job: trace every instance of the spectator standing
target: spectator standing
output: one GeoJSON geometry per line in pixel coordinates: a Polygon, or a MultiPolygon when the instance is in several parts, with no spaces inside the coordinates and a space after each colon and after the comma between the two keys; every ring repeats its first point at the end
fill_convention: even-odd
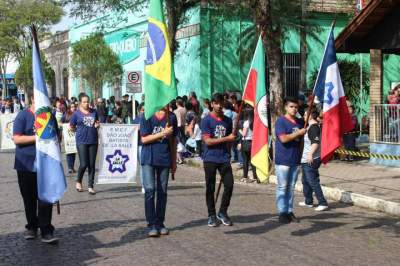
{"type": "Polygon", "coordinates": [[[106,123],[107,119],[107,115],[106,106],[103,99],[98,97],[96,107],[96,111],[98,115],[100,123],[106,123]]]}
{"type": "Polygon", "coordinates": [[[183,104],[183,100],[180,98],[179,97],[176,101],[176,104],[177,108],[174,112],[175,115],[177,119],[178,133],[179,142],[183,144],[186,142],[185,131],[185,126],[186,110],[183,104]]]}
{"type": "MultiPolygon", "coordinates": [[[[318,120],[320,116],[320,112],[315,109],[311,111],[307,132],[304,137],[304,146],[301,161],[302,174],[302,178],[304,201],[300,202],[298,206],[303,206],[311,208],[313,207],[313,194],[314,192],[318,200],[319,205],[314,209],[317,211],[323,211],[328,209],[328,204],[324,196],[323,192],[321,188],[319,176],[319,168],[321,164],[320,151],[320,145],[321,129],[318,120]]],[[[306,119],[308,111],[306,111],[304,115],[304,119],[306,119]]]]}
{"type": "MultiPolygon", "coordinates": [[[[67,110],[64,114],[61,120],[62,123],[70,123],[73,113],[76,111],[77,107],[75,103],[71,103],[67,108],[67,110]]],[[[76,173],[74,166],[76,157],[76,153],[72,153],[70,154],[66,154],[67,165],[68,167],[68,172],[69,174],[74,173],[76,173]]]]}
{"type": "MultiPolygon", "coordinates": [[[[356,133],[358,126],[358,120],[356,115],[355,115],[353,106],[351,102],[347,100],[347,106],[351,117],[352,127],[351,131],[347,133],[344,133],[343,138],[344,148],[347,150],[351,151],[355,151],[357,150],[356,143],[357,131],[356,133]]],[[[343,155],[342,160],[347,161],[354,161],[353,156],[349,155],[343,155]]]]}
{"type": "Polygon", "coordinates": [[[256,169],[251,163],[251,151],[253,136],[254,111],[252,107],[247,107],[244,111],[244,119],[242,129],[239,131],[242,137],[241,141],[240,148],[242,154],[243,162],[243,177],[240,182],[253,182],[257,180],[257,176],[256,169]],[[249,179],[248,174],[249,166],[252,168],[253,178],[249,179]]]}

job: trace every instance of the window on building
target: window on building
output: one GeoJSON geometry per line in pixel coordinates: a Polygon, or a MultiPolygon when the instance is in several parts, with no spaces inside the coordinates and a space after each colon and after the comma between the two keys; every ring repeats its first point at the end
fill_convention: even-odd
{"type": "Polygon", "coordinates": [[[300,53],[284,53],[283,56],[283,72],[284,78],[283,76],[284,95],[285,97],[290,96],[298,97],[299,88],[300,80],[300,53]]]}

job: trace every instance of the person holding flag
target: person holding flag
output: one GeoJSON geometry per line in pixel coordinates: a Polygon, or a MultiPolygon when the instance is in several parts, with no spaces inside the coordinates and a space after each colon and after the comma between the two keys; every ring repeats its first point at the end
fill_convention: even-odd
{"type": "Polygon", "coordinates": [[[29,108],[18,113],[13,125],[13,140],[16,146],[15,155],[15,161],[14,168],[17,172],[19,188],[23,199],[25,213],[27,221],[25,237],[26,240],[31,240],[36,238],[38,228],[40,228],[43,243],[55,243],[58,239],[53,236],[54,228],[51,223],[52,217],[52,211],[53,207],[51,203],[48,203],[39,199],[38,196],[37,171],[35,166],[36,156],[36,149],[35,145],[36,139],[34,122],[35,124],[35,103],[33,95],[30,97],[31,105],[29,108]]]}
{"type": "Polygon", "coordinates": [[[19,114],[14,125],[14,141],[17,146],[16,153],[15,168],[17,171],[21,194],[24,200],[25,211],[28,221],[26,239],[36,239],[37,229],[40,226],[42,238],[42,242],[54,244],[59,240],[53,236],[54,228],[51,224],[52,210],[52,205],[60,200],[66,190],[66,182],[61,160],[57,121],[53,115],[43,74],[37,37],[36,28],[32,25],[32,67],[34,91],[31,108],[24,111],[19,114]]]}
{"type": "Polygon", "coordinates": [[[170,170],[174,174],[176,170],[176,137],[178,132],[176,116],[169,111],[169,103],[177,97],[176,84],[168,36],[162,8],[162,4],[160,0],[151,0],[148,27],[147,58],[145,64],[145,72],[144,76],[145,88],[145,113],[140,122],[140,132],[142,145],[141,158],[141,162],[143,173],[143,183],[145,191],[145,214],[148,227],[148,237],[157,237],[161,235],[168,235],[169,231],[164,224],[167,200],[167,191],[169,175],[170,170]],[[157,188],[157,201],[154,197],[157,188]]]}

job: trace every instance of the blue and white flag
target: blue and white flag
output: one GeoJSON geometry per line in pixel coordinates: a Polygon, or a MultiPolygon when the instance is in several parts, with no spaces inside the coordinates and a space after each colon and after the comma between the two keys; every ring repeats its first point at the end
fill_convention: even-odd
{"type": "Polygon", "coordinates": [[[35,114],[36,144],[36,165],[37,173],[38,195],[40,200],[50,203],[54,203],[61,199],[66,190],[66,181],[60,155],[60,148],[57,131],[57,123],[53,115],[43,74],[37,38],[35,27],[32,27],[33,42],[32,49],[32,68],[34,88],[35,114]]]}

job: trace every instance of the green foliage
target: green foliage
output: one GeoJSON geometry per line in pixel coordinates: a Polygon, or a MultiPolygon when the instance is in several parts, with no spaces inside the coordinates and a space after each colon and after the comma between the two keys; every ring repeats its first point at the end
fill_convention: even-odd
{"type": "MultiPolygon", "coordinates": [[[[355,108],[355,112],[360,118],[366,115],[368,111],[366,109],[366,103],[369,97],[369,88],[370,84],[368,72],[363,71],[362,79],[363,85],[361,89],[360,82],[360,66],[358,62],[345,60],[338,60],[338,64],[340,72],[342,82],[345,93],[347,99],[352,102],[355,108]]],[[[319,69],[315,69],[310,79],[310,83],[314,84],[318,74],[319,69]]]]}
{"type": "Polygon", "coordinates": [[[120,79],[123,73],[123,69],[116,54],[112,50],[105,42],[101,33],[95,33],[77,42],[72,45],[72,52],[73,52],[71,65],[74,77],[79,77],[86,81],[94,93],[94,98],[96,98],[102,94],[102,88],[104,83],[112,83],[120,79]]]}
{"type": "MultiPolygon", "coordinates": [[[[33,51],[29,50],[27,55],[21,60],[18,68],[16,71],[15,75],[16,85],[28,91],[33,90],[33,85],[32,62],[32,52],[33,51]]],[[[50,65],[45,58],[44,54],[45,53],[41,52],[41,56],[42,66],[46,83],[52,87],[55,87],[55,74],[50,65]]]]}

